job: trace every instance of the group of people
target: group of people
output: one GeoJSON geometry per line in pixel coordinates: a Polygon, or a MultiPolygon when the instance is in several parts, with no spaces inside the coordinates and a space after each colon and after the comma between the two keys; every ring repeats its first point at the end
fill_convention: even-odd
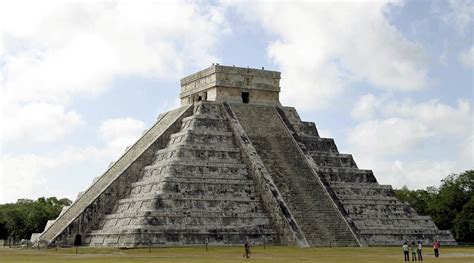
{"type": "MultiPolygon", "coordinates": [[[[423,261],[423,256],[422,252],[423,244],[421,240],[419,240],[416,245],[414,241],[410,243],[405,241],[402,247],[402,248],[404,255],[404,261],[410,261],[410,255],[411,253],[412,261],[423,261]]],[[[434,250],[434,254],[436,258],[440,256],[439,255],[440,241],[435,239],[432,245],[432,246],[434,250]]],[[[244,245],[245,252],[242,257],[249,258],[250,258],[250,244],[248,240],[247,240],[244,245]]]]}
{"type": "MultiPolygon", "coordinates": [[[[423,245],[421,239],[416,245],[414,241],[410,243],[405,241],[402,247],[402,248],[404,255],[404,260],[406,261],[410,261],[410,254],[411,252],[412,261],[423,261],[422,249],[423,245]]],[[[434,254],[436,258],[439,257],[439,253],[440,241],[435,239],[432,246],[434,250],[434,254]]]]}

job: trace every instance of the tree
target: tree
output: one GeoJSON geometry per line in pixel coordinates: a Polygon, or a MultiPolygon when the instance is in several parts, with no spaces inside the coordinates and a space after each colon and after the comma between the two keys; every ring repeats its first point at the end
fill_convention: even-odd
{"type": "Polygon", "coordinates": [[[458,214],[454,220],[454,228],[455,238],[459,241],[474,241],[474,196],[472,196],[469,202],[464,205],[462,211],[458,214]]]}
{"type": "Polygon", "coordinates": [[[395,191],[397,198],[401,201],[406,201],[421,215],[430,215],[439,229],[446,229],[450,230],[458,241],[474,241],[474,170],[470,170],[460,174],[452,174],[443,179],[440,188],[429,187],[425,190],[410,190],[405,186],[401,189],[395,191]]]}
{"type": "Polygon", "coordinates": [[[63,206],[72,204],[70,200],[65,198],[59,200],[53,196],[49,198],[39,198],[35,201],[28,199],[20,199],[14,204],[8,204],[0,205],[0,239],[14,238],[17,239],[29,239],[32,233],[43,231],[47,221],[56,218],[59,214],[63,206]]]}
{"type": "Polygon", "coordinates": [[[436,195],[436,189],[432,188],[427,188],[427,190],[413,190],[415,191],[410,190],[405,186],[403,186],[402,189],[396,190],[395,191],[396,196],[400,201],[407,202],[413,207],[418,214],[423,215],[429,215],[428,208],[428,204],[431,199],[436,195]]]}
{"type": "Polygon", "coordinates": [[[463,210],[464,205],[468,203],[471,198],[474,194],[474,170],[470,170],[458,175],[457,174],[453,174],[442,180],[442,183],[438,190],[438,193],[428,203],[428,214],[431,215],[437,226],[441,229],[449,229],[455,233],[454,224],[454,220],[459,213],[463,210]]]}

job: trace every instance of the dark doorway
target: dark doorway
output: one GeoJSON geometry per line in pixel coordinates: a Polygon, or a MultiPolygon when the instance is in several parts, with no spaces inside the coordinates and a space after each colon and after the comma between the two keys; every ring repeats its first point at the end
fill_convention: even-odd
{"type": "Polygon", "coordinates": [[[242,102],[245,103],[249,103],[249,92],[243,92],[241,93],[242,97],[242,102]]]}
{"type": "Polygon", "coordinates": [[[74,242],[74,246],[82,246],[82,236],[80,234],[76,234],[74,242]]]}

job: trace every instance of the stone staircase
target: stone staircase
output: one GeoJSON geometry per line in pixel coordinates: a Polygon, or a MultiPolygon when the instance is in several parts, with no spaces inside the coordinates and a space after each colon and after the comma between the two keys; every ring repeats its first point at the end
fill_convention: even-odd
{"type": "Polygon", "coordinates": [[[143,168],[143,178],[129,185],[128,194],[115,202],[111,213],[107,214],[100,223],[98,228],[88,234],[85,239],[85,243],[92,246],[114,246],[118,247],[203,244],[207,242],[211,244],[242,244],[249,239],[253,244],[273,243],[276,235],[266,211],[263,209],[260,198],[255,192],[253,181],[249,178],[247,168],[242,162],[239,150],[236,146],[228,121],[222,111],[222,105],[208,102],[195,104],[194,114],[183,119],[180,131],[171,135],[166,148],[156,151],[153,163],[143,168]]]}
{"type": "Polygon", "coordinates": [[[273,106],[237,104],[230,104],[240,123],[246,132],[275,183],[299,226],[311,246],[357,246],[358,244],[348,225],[337,209],[323,186],[305,161],[305,157],[301,154],[297,146],[281,120],[273,106]]]}
{"type": "Polygon", "coordinates": [[[332,195],[334,200],[339,203],[347,219],[356,233],[369,245],[399,245],[406,241],[424,240],[428,243],[435,239],[439,239],[444,244],[457,244],[448,231],[439,231],[429,216],[420,216],[406,203],[398,201],[391,186],[387,185],[379,185],[372,171],[359,169],[351,155],[339,153],[333,139],[321,138],[314,124],[302,122],[294,108],[284,107],[283,111],[294,134],[302,149],[311,156],[317,166],[315,170],[328,190],[332,195]]]}
{"type": "Polygon", "coordinates": [[[175,124],[190,112],[190,106],[186,106],[165,113],[160,115],[155,125],[145,132],[141,138],[133,145],[127,149],[123,155],[115,162],[114,161],[104,174],[95,178],[90,187],[83,192],[79,193],[77,199],[68,207],[62,210],[61,214],[54,220],[50,221],[42,233],[34,234],[34,241],[42,244],[51,245],[55,243],[59,245],[65,245],[82,244],[83,235],[97,227],[100,220],[105,214],[110,212],[112,206],[116,199],[126,195],[126,186],[138,180],[142,176],[141,172],[141,168],[152,162],[154,152],[159,149],[163,148],[168,139],[170,134],[177,128],[175,124]]]}

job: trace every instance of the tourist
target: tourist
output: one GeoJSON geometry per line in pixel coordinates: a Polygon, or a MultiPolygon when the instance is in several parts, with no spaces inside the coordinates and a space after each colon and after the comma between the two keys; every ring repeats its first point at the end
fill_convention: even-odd
{"type": "Polygon", "coordinates": [[[440,241],[436,239],[435,240],[433,243],[433,245],[434,253],[436,258],[439,257],[439,253],[440,241]]]}
{"type": "Polygon", "coordinates": [[[410,248],[412,257],[412,261],[417,261],[417,256],[416,258],[417,250],[417,246],[416,246],[414,241],[410,244],[410,248]]]}
{"type": "Polygon", "coordinates": [[[417,249],[418,261],[423,261],[422,252],[422,242],[420,239],[418,242],[417,249]]]}
{"type": "Polygon", "coordinates": [[[245,254],[243,256],[246,258],[250,258],[250,244],[248,240],[245,243],[244,247],[245,249],[245,254]]]}
{"type": "Polygon", "coordinates": [[[404,243],[402,247],[402,248],[404,255],[404,261],[409,261],[409,247],[407,243],[408,242],[404,242],[404,243]]]}

